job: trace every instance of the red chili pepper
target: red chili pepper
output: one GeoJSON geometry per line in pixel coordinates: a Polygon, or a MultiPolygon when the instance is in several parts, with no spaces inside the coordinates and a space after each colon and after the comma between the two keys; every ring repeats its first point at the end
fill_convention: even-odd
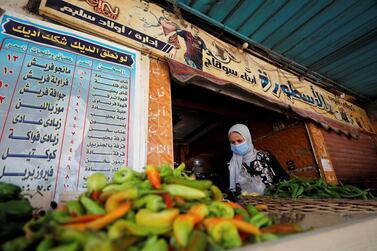
{"type": "Polygon", "coordinates": [[[163,199],[168,209],[169,208],[173,208],[173,204],[169,193],[165,193],[161,196],[163,196],[163,199]]]}
{"type": "MultiPolygon", "coordinates": [[[[239,231],[239,234],[242,241],[244,241],[248,238],[249,234],[245,232],[241,231],[239,231]]],[[[233,218],[237,220],[245,221],[244,220],[244,219],[242,215],[240,214],[235,214],[233,218]]]]}
{"type": "Polygon", "coordinates": [[[298,232],[300,231],[300,227],[298,225],[290,224],[276,224],[268,227],[262,228],[259,230],[263,233],[293,233],[298,232]]]}
{"type": "Polygon", "coordinates": [[[153,188],[159,189],[161,185],[161,181],[160,174],[156,167],[152,166],[153,165],[148,165],[146,168],[145,172],[147,175],[148,180],[149,180],[152,185],[153,188]]]}
{"type": "Polygon", "coordinates": [[[94,191],[93,193],[92,191],[91,198],[96,201],[99,200],[101,193],[100,191],[94,191]]]}
{"type": "Polygon", "coordinates": [[[236,216],[235,214],[233,218],[239,220],[244,220],[243,216],[239,214],[236,214],[236,216]]]}

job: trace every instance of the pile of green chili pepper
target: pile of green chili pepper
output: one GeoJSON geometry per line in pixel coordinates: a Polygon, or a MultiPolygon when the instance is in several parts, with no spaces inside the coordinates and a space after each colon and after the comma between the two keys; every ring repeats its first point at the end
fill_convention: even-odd
{"type": "Polygon", "coordinates": [[[245,208],[235,203],[224,201],[220,190],[208,180],[198,180],[185,176],[183,164],[176,169],[167,166],[155,167],[150,165],[145,168],[145,172],[140,173],[128,168],[122,168],[116,172],[110,182],[105,175],[98,172],[87,178],[87,191],[76,200],[72,200],[52,211],[48,211],[44,216],[30,220],[24,227],[25,235],[8,242],[3,246],[3,250],[22,251],[20,250],[55,251],[63,250],[68,251],[116,251],[121,250],[162,251],[181,250],[190,251],[221,250],[276,239],[282,236],[301,231],[297,225],[283,225],[273,224],[272,220],[251,205],[245,208]]]}
{"type": "Polygon", "coordinates": [[[373,195],[369,189],[361,189],[355,186],[351,185],[337,185],[329,184],[325,183],[323,179],[311,179],[299,177],[296,177],[289,180],[285,180],[278,183],[273,186],[269,187],[265,194],[265,195],[270,196],[286,198],[302,198],[325,199],[331,198],[342,199],[364,199],[362,200],[374,199],[373,195]]]}

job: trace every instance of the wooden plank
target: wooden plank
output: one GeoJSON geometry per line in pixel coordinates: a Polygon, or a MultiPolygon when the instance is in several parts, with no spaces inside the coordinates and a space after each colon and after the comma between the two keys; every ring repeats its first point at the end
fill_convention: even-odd
{"type": "Polygon", "coordinates": [[[334,169],[327,149],[325,143],[325,139],[322,130],[312,122],[307,122],[306,126],[316,161],[320,171],[321,175],[327,183],[334,184],[338,184],[337,176],[334,169]],[[325,164],[328,163],[328,165],[325,164]]]}

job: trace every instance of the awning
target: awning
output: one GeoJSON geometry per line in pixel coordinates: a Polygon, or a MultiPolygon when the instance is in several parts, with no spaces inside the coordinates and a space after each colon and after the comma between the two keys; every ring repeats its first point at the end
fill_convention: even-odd
{"type": "Polygon", "coordinates": [[[309,119],[321,125],[326,129],[331,129],[338,133],[343,133],[355,137],[362,132],[358,129],[320,115],[319,114],[302,109],[294,107],[280,101],[272,99],[238,85],[234,83],[217,77],[213,75],[188,66],[172,59],[168,59],[171,76],[176,82],[183,84],[194,84],[242,100],[270,110],[286,114],[294,117],[296,116],[302,118],[309,119]]]}

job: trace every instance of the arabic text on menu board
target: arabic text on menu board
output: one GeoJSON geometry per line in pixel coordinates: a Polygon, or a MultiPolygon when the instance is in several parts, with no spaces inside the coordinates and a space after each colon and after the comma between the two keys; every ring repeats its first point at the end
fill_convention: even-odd
{"type": "Polygon", "coordinates": [[[20,185],[27,192],[37,191],[48,192],[56,199],[61,192],[82,190],[85,186],[86,177],[93,172],[103,172],[109,176],[128,162],[129,127],[131,90],[134,80],[135,69],[134,65],[135,54],[113,49],[91,40],[87,42],[83,38],[70,34],[66,34],[9,16],[3,16],[2,21],[0,64],[0,180],[20,185]]]}

